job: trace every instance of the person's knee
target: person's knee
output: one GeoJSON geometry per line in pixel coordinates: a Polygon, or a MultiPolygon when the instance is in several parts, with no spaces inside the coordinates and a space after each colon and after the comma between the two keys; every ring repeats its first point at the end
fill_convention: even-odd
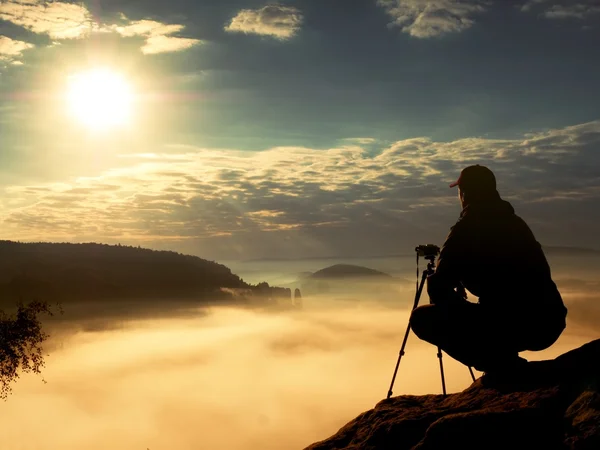
{"type": "Polygon", "coordinates": [[[527,351],[542,351],[547,349],[553,345],[560,337],[566,327],[566,323],[564,322],[558,322],[547,326],[539,330],[530,330],[530,334],[528,337],[528,345],[525,346],[527,351]]]}
{"type": "Polygon", "coordinates": [[[431,308],[426,306],[422,306],[413,310],[411,314],[409,322],[412,330],[419,339],[428,340],[431,334],[431,330],[433,326],[433,320],[431,312],[431,308]]]}
{"type": "Polygon", "coordinates": [[[540,351],[545,350],[550,347],[559,339],[566,327],[566,316],[556,316],[552,317],[544,316],[543,313],[534,318],[521,318],[516,327],[517,332],[515,334],[518,343],[519,351],[540,351]]]}

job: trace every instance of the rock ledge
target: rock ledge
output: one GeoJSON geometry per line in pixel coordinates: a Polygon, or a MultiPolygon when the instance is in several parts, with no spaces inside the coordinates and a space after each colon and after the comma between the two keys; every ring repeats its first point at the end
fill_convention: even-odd
{"type": "Polygon", "coordinates": [[[462,392],[448,395],[402,396],[382,400],[371,410],[361,414],[328,439],[310,445],[304,450],[402,450],[407,449],[422,450],[455,448],[460,449],[543,449],[600,450],[600,338],[551,360],[530,362],[523,371],[502,380],[492,380],[483,376],[462,392]]]}

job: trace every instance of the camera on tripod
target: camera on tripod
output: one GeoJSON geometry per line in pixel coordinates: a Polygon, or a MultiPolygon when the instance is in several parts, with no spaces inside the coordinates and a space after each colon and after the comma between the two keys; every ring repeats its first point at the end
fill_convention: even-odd
{"type": "MultiPolygon", "coordinates": [[[[417,255],[417,282],[415,298],[412,310],[414,311],[418,306],[419,300],[427,278],[435,272],[435,265],[434,260],[440,253],[440,247],[431,244],[420,245],[415,248],[417,255]],[[420,284],[418,280],[419,274],[419,257],[423,257],[428,260],[427,268],[423,271],[420,284]]],[[[410,322],[409,320],[401,347],[389,390],[387,396],[388,400],[393,394],[392,389],[394,384],[401,359],[405,352],[404,350],[406,345],[410,329],[410,322]]],[[[438,346],[437,356],[439,360],[443,394],[446,395],[446,390],[445,379],[442,360],[442,351],[438,346]]],[[[469,372],[474,383],[475,377],[470,366],[469,372]]]]}
{"type": "Polygon", "coordinates": [[[416,253],[417,252],[418,257],[423,257],[427,259],[431,259],[436,257],[440,253],[440,249],[438,246],[431,244],[427,244],[425,245],[420,245],[415,248],[416,253]]]}

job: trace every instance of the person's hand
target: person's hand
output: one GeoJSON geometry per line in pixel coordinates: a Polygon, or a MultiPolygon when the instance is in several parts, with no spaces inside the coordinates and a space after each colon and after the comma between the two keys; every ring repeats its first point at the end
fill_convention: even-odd
{"type": "Polygon", "coordinates": [[[427,280],[427,292],[429,296],[431,304],[440,304],[447,303],[449,298],[457,295],[451,285],[445,279],[441,278],[435,273],[428,276],[426,280],[427,280]]]}

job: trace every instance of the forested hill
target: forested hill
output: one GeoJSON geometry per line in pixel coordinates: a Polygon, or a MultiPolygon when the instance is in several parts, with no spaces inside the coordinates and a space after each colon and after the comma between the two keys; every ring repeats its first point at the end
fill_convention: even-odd
{"type": "Polygon", "coordinates": [[[21,297],[25,300],[37,297],[41,300],[58,300],[62,301],[92,299],[151,298],[174,298],[178,297],[199,298],[216,295],[220,288],[248,288],[247,284],[223,265],[197,257],[168,251],[158,251],[136,247],[90,243],[81,244],[63,243],[23,243],[8,241],[0,241],[0,298],[5,300],[21,297]]]}

